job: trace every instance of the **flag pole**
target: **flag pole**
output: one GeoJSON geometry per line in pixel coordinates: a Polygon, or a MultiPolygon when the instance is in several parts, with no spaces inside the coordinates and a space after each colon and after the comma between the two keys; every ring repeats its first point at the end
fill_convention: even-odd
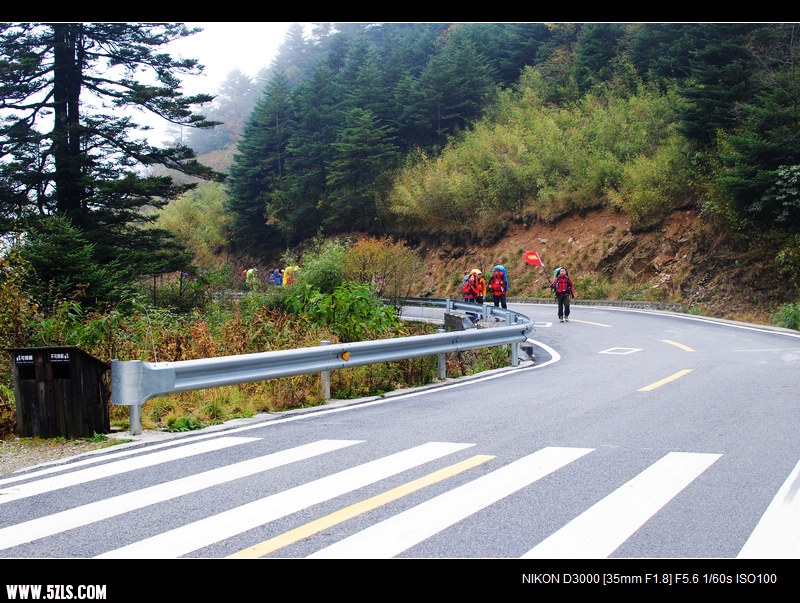
{"type": "Polygon", "coordinates": [[[551,283],[551,281],[549,278],[548,273],[546,269],[543,261],[540,255],[537,254],[538,259],[541,266],[543,270],[544,275],[547,281],[548,287],[551,283]]]}
{"type": "Polygon", "coordinates": [[[545,268],[544,264],[543,263],[541,264],[548,286],[552,285],[551,284],[551,281],[549,277],[549,274],[545,268]]]}

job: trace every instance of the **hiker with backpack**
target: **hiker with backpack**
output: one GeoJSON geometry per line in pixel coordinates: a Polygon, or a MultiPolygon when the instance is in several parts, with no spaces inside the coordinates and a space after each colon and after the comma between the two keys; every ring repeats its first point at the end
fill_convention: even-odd
{"type": "Polygon", "coordinates": [[[258,268],[251,268],[245,271],[245,282],[247,289],[252,290],[256,289],[258,285],[258,268]]]}
{"type": "Polygon", "coordinates": [[[507,309],[507,304],[506,297],[508,289],[508,282],[505,270],[499,265],[493,268],[492,276],[490,279],[488,287],[491,292],[495,308],[496,307],[502,307],[503,309],[507,309]]]}
{"type": "Polygon", "coordinates": [[[462,287],[462,293],[464,302],[475,303],[479,291],[475,273],[469,273],[463,282],[462,287]]]}
{"type": "Polygon", "coordinates": [[[474,269],[471,273],[475,274],[476,280],[476,284],[478,289],[476,297],[476,302],[479,304],[483,304],[485,296],[487,292],[487,284],[482,272],[480,270],[474,269]]]}
{"type": "Polygon", "coordinates": [[[562,267],[558,269],[558,274],[549,287],[555,292],[558,306],[558,317],[561,322],[569,322],[570,308],[570,299],[574,297],[574,287],[572,282],[568,275],[567,269],[562,267]]]}

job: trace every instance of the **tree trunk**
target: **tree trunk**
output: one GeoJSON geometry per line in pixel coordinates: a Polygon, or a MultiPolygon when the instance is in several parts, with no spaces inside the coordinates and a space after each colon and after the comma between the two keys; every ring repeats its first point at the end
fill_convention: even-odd
{"type": "Polygon", "coordinates": [[[58,214],[72,218],[78,226],[81,221],[83,195],[80,145],[81,141],[81,132],[79,108],[79,100],[81,89],[81,45],[82,41],[81,24],[53,24],[53,34],[54,59],[53,76],[53,96],[54,118],[52,151],[55,164],[56,206],[58,214]]]}

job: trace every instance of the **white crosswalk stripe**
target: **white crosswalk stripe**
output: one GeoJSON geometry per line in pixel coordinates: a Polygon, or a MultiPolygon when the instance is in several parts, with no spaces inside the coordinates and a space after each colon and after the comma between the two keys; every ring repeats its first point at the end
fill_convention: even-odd
{"type": "Polygon", "coordinates": [[[171,449],[81,470],[81,471],[48,478],[0,490],[0,504],[7,503],[28,497],[120,474],[205,453],[245,444],[257,440],[257,438],[229,437],[224,437],[215,440],[211,440],[177,447],[171,449]]]}
{"type": "Polygon", "coordinates": [[[92,503],[0,529],[0,550],[5,549],[102,520],[214,486],[290,463],[299,461],[359,443],[355,441],[324,440],[197,474],[92,503]]]}
{"type": "Polygon", "coordinates": [[[178,557],[318,503],[325,501],[430,461],[471,446],[471,444],[429,443],[361,465],[219,514],[103,554],[99,558],[171,558],[178,557]]]}
{"type": "Polygon", "coordinates": [[[546,448],[482,477],[439,496],[313,554],[310,558],[388,558],[396,555],[447,527],[530,484],[593,450],[582,448],[546,448]]]}
{"type": "MultiPolygon", "coordinates": [[[[484,460],[448,462],[446,458],[476,446],[469,443],[429,442],[372,460],[343,469],[287,489],[272,488],[273,494],[236,507],[236,481],[305,461],[316,463],[330,460],[335,465],[344,451],[364,442],[360,440],[320,440],[283,449],[235,463],[165,481],[107,498],[95,487],[85,503],[43,516],[39,501],[56,501],[60,490],[228,448],[261,442],[259,438],[223,437],[117,459],[109,455],[110,462],[64,471],[0,490],[0,504],[4,504],[5,527],[0,528],[0,549],[12,556],[51,556],[50,542],[57,541],[61,551],[87,551],[96,558],[175,558],[193,554],[203,556],[212,551],[252,550],[251,555],[301,554],[310,558],[388,558],[415,552],[411,549],[493,505],[498,512],[500,501],[526,488],[579,487],[574,480],[597,464],[593,448],[547,447],[518,459],[482,456],[484,460]],[[173,523],[163,532],[136,541],[136,529],[126,528],[118,549],[87,539],[85,527],[117,518],[125,526],[160,516],[162,507],[188,502],[195,507],[191,519],[173,523]],[[269,524],[302,512],[313,517],[319,503],[329,503],[319,510],[328,526],[340,521],[342,538],[330,544],[334,531],[320,532],[319,520],[292,528],[305,535],[293,538],[269,524]],[[424,501],[391,516],[386,502],[410,495],[424,501]],[[329,512],[336,498],[348,494],[347,512],[329,512]],[[354,492],[371,485],[364,498],[352,505],[354,492]],[[446,475],[457,476],[458,485],[449,487],[441,475],[447,468],[446,475]],[[355,531],[352,519],[362,514],[365,528],[355,531]],[[376,496],[375,487],[391,477],[391,483],[376,496]],[[268,534],[262,544],[251,542],[256,533],[268,534]],[[424,494],[436,482],[437,496],[424,494]],[[220,495],[226,510],[214,509],[220,495]],[[555,481],[536,483],[553,474],[555,481]],[[378,520],[368,521],[367,508],[378,520]],[[402,473],[415,470],[405,482],[402,473]],[[14,512],[21,520],[10,525],[14,512]],[[69,541],[74,534],[81,548],[69,541]],[[564,469],[579,460],[569,472],[564,469]]],[[[669,452],[573,518],[565,517],[562,526],[531,541],[523,559],[608,558],[683,491],[695,496],[707,486],[699,478],[721,458],[720,454],[669,452]]],[[[800,466],[799,462],[771,501],[737,557],[741,558],[800,558],[800,466]]],[[[523,509],[521,513],[536,514],[536,509],[523,509]]]]}
{"type": "Polygon", "coordinates": [[[586,511],[522,556],[539,559],[606,558],[669,501],[722,455],[712,454],[670,453],[586,511]]]}
{"type": "Polygon", "coordinates": [[[785,559],[800,559],[800,461],[795,467],[774,498],[739,554],[738,558],[785,559]]]}

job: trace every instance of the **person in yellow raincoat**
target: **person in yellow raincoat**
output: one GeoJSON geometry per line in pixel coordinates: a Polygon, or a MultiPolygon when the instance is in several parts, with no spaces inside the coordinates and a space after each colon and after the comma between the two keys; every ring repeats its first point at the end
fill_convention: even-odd
{"type": "Polygon", "coordinates": [[[283,286],[294,284],[296,282],[297,272],[299,270],[299,266],[291,266],[285,268],[283,274],[283,286]]]}
{"type": "Polygon", "coordinates": [[[249,290],[253,290],[257,287],[258,281],[258,268],[251,268],[246,271],[245,280],[246,286],[249,290]]]}

